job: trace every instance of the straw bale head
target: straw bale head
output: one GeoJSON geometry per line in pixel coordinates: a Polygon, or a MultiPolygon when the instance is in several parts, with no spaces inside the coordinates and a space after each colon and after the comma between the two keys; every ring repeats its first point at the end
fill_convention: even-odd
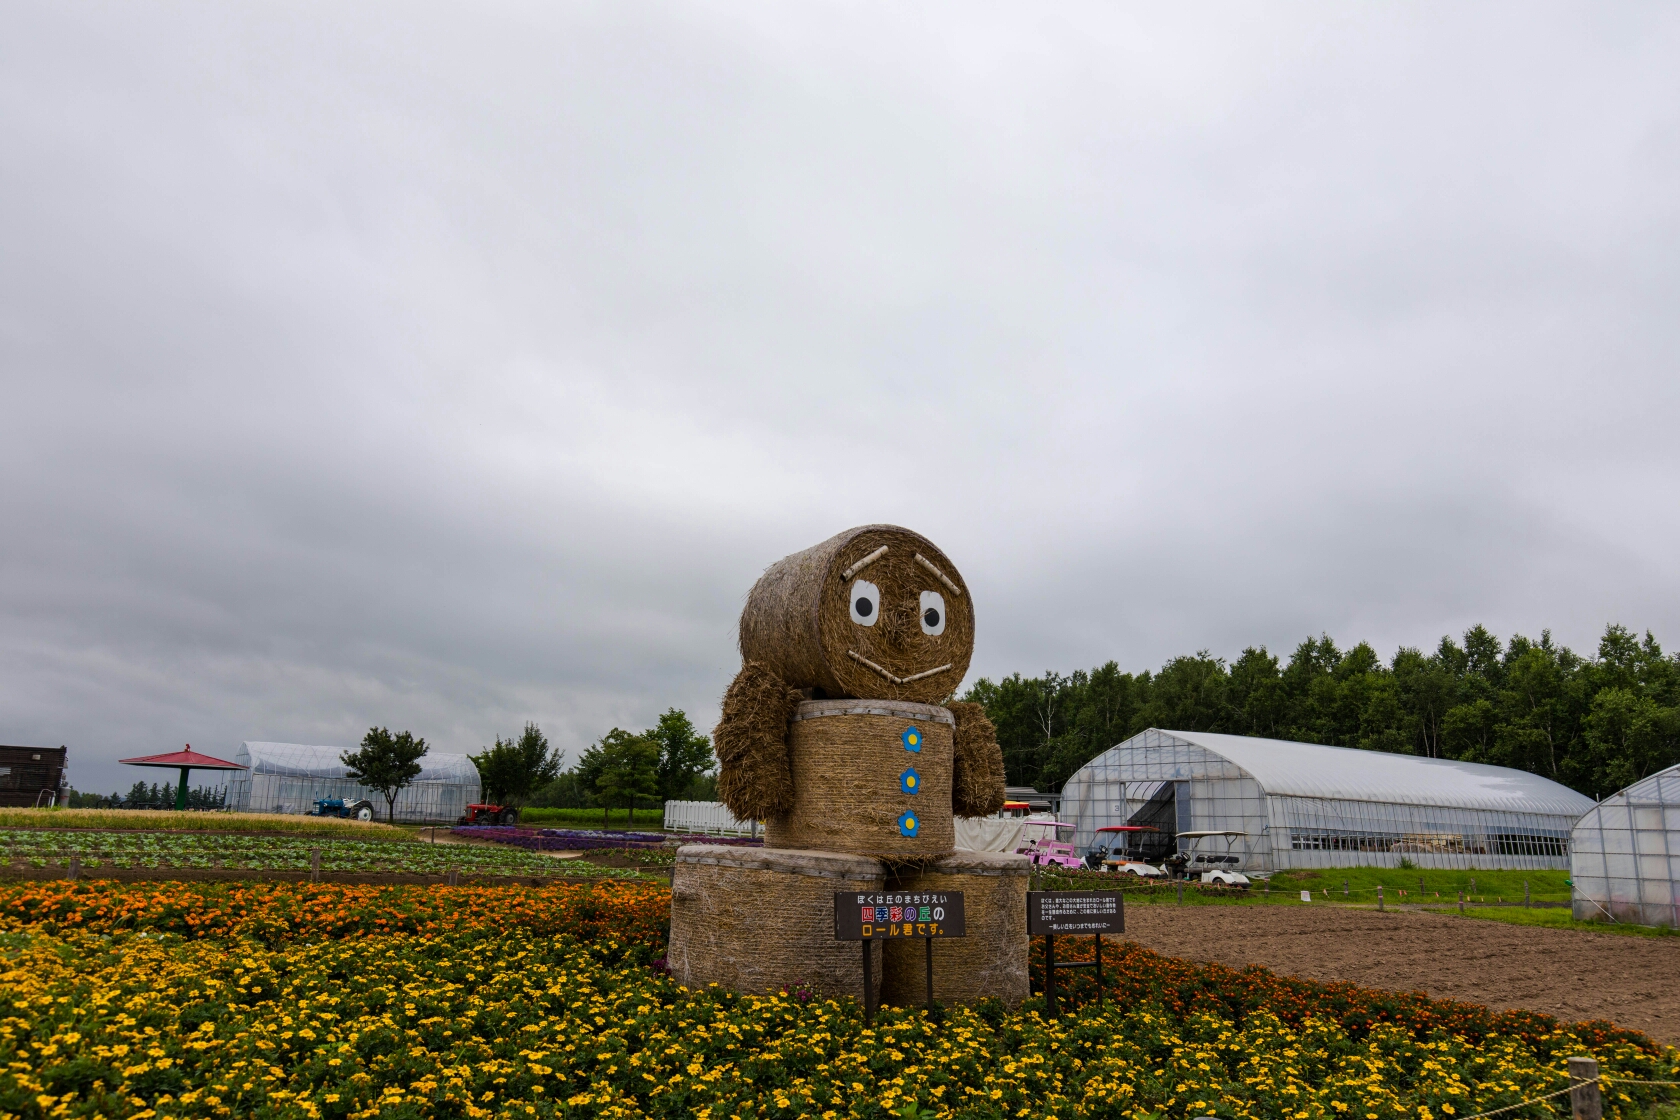
{"type": "Polygon", "coordinates": [[[973,652],[974,610],[965,582],[948,558],[925,537],[894,525],[855,527],[772,565],[752,588],[741,617],[739,638],[743,660],[768,665],[790,686],[830,698],[889,699],[936,703],[952,695],[965,675],[973,652]]]}

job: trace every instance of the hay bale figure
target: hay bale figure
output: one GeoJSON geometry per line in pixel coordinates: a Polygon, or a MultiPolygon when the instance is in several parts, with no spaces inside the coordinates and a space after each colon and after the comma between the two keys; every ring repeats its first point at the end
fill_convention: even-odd
{"type": "MultiPolygon", "coordinates": [[[[834,940],[834,891],[881,891],[889,878],[967,894],[969,938],[935,947],[940,999],[967,1000],[995,994],[1013,1005],[1025,997],[1025,858],[954,851],[954,817],[993,814],[1004,804],[1004,768],[994,729],[978,704],[950,703],[968,668],[973,651],[974,615],[966,585],[950,560],[926,539],[901,527],[873,525],[849,530],[771,566],[749,593],[739,625],[743,666],[726,693],[714,741],[721,767],[718,796],[738,818],[765,821],[764,850],[697,844],[679,849],[674,875],[668,960],[679,981],[691,987],[715,982],[739,991],[770,992],[801,982],[832,996],[863,994],[860,946],[834,940]]],[[[888,944],[873,959],[886,990],[908,989],[907,945],[888,944]]]]}

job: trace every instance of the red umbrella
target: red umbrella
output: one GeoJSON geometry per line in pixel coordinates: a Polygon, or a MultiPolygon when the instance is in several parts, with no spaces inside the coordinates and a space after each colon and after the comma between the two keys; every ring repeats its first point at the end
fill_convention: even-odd
{"type": "Polygon", "coordinates": [[[180,776],[175,809],[183,810],[186,804],[188,773],[192,769],[237,770],[249,769],[243,765],[209,756],[192,750],[189,743],[184,750],[169,753],[118,760],[124,764],[170,768],[179,768],[180,776]]]}

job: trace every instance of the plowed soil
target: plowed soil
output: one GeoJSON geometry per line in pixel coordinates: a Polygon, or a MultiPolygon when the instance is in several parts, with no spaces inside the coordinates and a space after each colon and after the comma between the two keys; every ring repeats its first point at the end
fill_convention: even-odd
{"type": "Polygon", "coordinates": [[[1657,938],[1516,926],[1502,922],[1418,912],[1385,912],[1334,907],[1220,906],[1128,906],[1127,937],[1164,955],[1241,967],[1252,963],[1286,975],[1392,990],[1421,990],[1434,997],[1543,1012],[1568,1021],[1604,1019],[1672,1045],[1680,1045],[1680,938],[1657,938]]]}

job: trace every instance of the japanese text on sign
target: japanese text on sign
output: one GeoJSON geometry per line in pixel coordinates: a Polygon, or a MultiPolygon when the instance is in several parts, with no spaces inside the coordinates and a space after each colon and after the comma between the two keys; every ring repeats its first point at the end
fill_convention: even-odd
{"type": "Polygon", "coordinates": [[[837,940],[875,940],[882,939],[964,937],[966,931],[962,892],[838,892],[834,895],[835,913],[835,936],[837,940]]]}
{"type": "Polygon", "coordinates": [[[1049,934],[1062,935],[1083,935],[1124,933],[1123,895],[1115,891],[1076,892],[1070,891],[1028,892],[1028,932],[1030,936],[1049,934]]]}

